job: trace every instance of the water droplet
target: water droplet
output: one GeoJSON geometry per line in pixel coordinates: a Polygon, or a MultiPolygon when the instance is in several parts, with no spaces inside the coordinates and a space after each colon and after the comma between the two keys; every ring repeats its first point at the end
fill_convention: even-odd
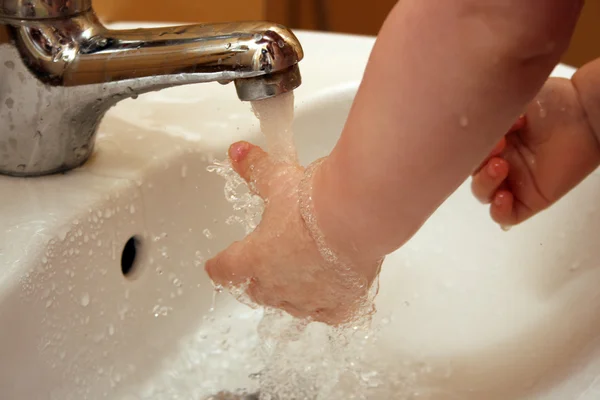
{"type": "Polygon", "coordinates": [[[201,252],[196,250],[194,264],[197,267],[199,267],[203,265],[204,261],[204,257],[203,257],[201,252]]]}
{"type": "Polygon", "coordinates": [[[164,316],[168,316],[169,312],[173,309],[171,307],[156,305],[155,307],[154,305],[153,311],[154,317],[159,318],[157,317],[164,316]]]}
{"type": "Polygon", "coordinates": [[[539,117],[542,118],[542,119],[547,117],[547,111],[541,102],[538,99],[537,104],[539,108],[539,117]]]}
{"type": "Polygon", "coordinates": [[[110,324],[108,327],[108,332],[110,336],[113,336],[115,332],[115,330],[114,325],[110,324]]]}
{"type": "Polygon", "coordinates": [[[213,236],[210,230],[208,229],[204,229],[203,231],[203,235],[204,234],[206,238],[211,239],[213,238],[213,236]]]}
{"type": "Polygon", "coordinates": [[[186,178],[187,174],[187,166],[185,165],[183,166],[182,167],[181,172],[181,176],[182,178],[186,178]]]}
{"type": "Polygon", "coordinates": [[[162,257],[167,258],[169,258],[167,247],[164,247],[164,246],[160,248],[159,251],[162,256],[162,257]]]}
{"type": "Polygon", "coordinates": [[[461,127],[465,128],[469,126],[469,120],[467,116],[461,116],[459,120],[459,123],[461,127]]]}
{"type": "Polygon", "coordinates": [[[81,304],[83,307],[87,307],[90,303],[90,297],[88,293],[84,293],[81,298],[81,304]]]}

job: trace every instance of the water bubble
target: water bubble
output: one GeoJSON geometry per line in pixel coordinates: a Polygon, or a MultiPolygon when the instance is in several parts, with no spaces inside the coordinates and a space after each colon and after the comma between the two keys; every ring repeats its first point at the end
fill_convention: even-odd
{"type": "Polygon", "coordinates": [[[212,239],[213,237],[213,236],[210,230],[208,229],[204,229],[203,232],[204,236],[209,239],[212,239]]]}
{"type": "Polygon", "coordinates": [[[108,332],[110,336],[113,336],[115,332],[115,328],[114,325],[110,324],[108,327],[108,332]]]}

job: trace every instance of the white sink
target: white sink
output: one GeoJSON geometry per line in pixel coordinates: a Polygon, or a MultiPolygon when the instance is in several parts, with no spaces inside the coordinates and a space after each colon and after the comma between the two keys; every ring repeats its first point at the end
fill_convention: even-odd
{"type": "MultiPolygon", "coordinates": [[[[213,289],[203,270],[203,261],[243,235],[242,227],[224,223],[233,211],[223,196],[223,179],[205,170],[214,158],[223,159],[230,142],[243,139],[260,142],[259,127],[247,104],[239,103],[231,86],[206,84],[171,89],[124,102],[109,113],[101,127],[95,156],[82,168],[65,175],[33,179],[0,178],[0,191],[6,195],[0,213],[4,227],[0,241],[0,398],[13,400],[52,399],[201,399],[222,389],[257,388],[250,374],[259,372],[263,358],[256,351],[262,347],[256,333],[262,312],[237,303],[227,294],[218,295],[213,305],[213,289]],[[124,248],[137,250],[131,272],[124,277],[121,259],[124,248]]],[[[600,213],[600,176],[596,173],[554,207],[525,225],[504,233],[490,221],[486,209],[474,201],[465,183],[405,247],[388,258],[383,270],[374,332],[365,344],[342,355],[355,357],[360,380],[374,388],[357,390],[350,378],[346,393],[336,398],[475,400],[540,399],[544,400],[597,399],[600,395],[600,355],[597,339],[600,332],[600,213]]],[[[371,38],[300,32],[299,36],[307,55],[301,66],[304,83],[297,91],[296,141],[304,164],[329,152],[339,135],[373,43],[371,38]]],[[[335,355],[307,345],[325,328],[316,326],[298,343],[304,356],[313,352],[327,362],[335,355]]],[[[560,66],[555,75],[569,76],[573,70],[560,66]]],[[[321,366],[328,375],[336,372],[321,366]]]]}

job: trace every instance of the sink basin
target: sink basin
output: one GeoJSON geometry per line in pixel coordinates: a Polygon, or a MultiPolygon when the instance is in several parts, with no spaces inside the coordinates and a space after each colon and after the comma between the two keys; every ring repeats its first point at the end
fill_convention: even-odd
{"type": "MultiPolygon", "coordinates": [[[[293,341],[296,350],[286,350],[287,360],[270,356],[268,336],[279,324],[291,326],[285,317],[272,316],[239,303],[226,293],[216,294],[202,267],[205,260],[245,234],[242,225],[226,223],[233,212],[223,193],[224,179],[206,170],[215,159],[224,160],[228,144],[243,139],[261,143],[261,135],[249,105],[238,101],[231,86],[204,84],[164,90],[124,102],[109,112],[101,127],[94,156],[85,166],[67,174],[33,179],[0,178],[0,190],[8,196],[0,210],[4,228],[0,236],[0,399],[33,399],[203,399],[222,390],[257,390],[257,375],[265,364],[308,371],[300,362],[311,357],[320,360],[318,372],[336,379],[336,367],[342,364],[353,371],[325,398],[482,400],[537,399],[547,400],[594,400],[600,397],[600,335],[600,247],[596,244],[600,231],[600,176],[596,172],[551,209],[521,227],[504,232],[491,222],[486,210],[472,198],[467,182],[447,201],[408,244],[388,258],[383,269],[372,334],[361,333],[350,338],[351,351],[322,351],[324,327],[315,324],[293,341]]],[[[302,63],[304,83],[296,92],[295,138],[303,164],[327,154],[339,136],[373,43],[373,38],[299,32],[307,57],[302,63]]],[[[569,77],[574,70],[558,65],[554,75],[569,77]]],[[[299,392],[307,388],[286,378],[299,392]]]]}

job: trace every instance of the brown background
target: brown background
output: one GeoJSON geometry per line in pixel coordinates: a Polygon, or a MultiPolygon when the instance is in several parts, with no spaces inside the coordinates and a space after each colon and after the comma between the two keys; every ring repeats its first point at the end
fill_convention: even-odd
{"type": "MultiPolygon", "coordinates": [[[[388,12],[398,0],[370,0],[367,7],[364,0],[223,0],[219,1],[203,0],[120,0],[94,0],[94,5],[99,15],[106,21],[150,21],[173,22],[219,22],[241,20],[266,19],[295,28],[375,35],[388,12]]],[[[600,0],[587,0],[584,12],[570,49],[563,60],[569,64],[579,66],[588,61],[600,56],[600,0]]]]}

